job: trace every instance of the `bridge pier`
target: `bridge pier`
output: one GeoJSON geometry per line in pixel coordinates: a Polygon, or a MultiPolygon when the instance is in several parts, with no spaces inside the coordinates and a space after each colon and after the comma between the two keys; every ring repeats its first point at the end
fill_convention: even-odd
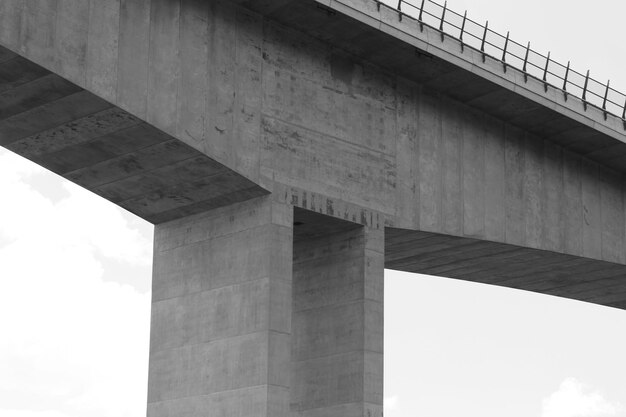
{"type": "Polygon", "coordinates": [[[262,197],[155,226],[155,240],[148,404],[148,416],[198,416],[251,417],[264,416],[341,417],[382,416],[383,346],[383,301],[384,235],[379,231],[298,209],[295,220],[292,206],[272,201],[271,197],[262,197]]]}
{"type": "Polygon", "coordinates": [[[382,417],[383,393],[383,303],[384,237],[383,231],[333,219],[317,214],[302,215],[303,211],[297,209],[294,237],[292,352],[291,409],[295,417],[382,417]]]}
{"type": "Polygon", "coordinates": [[[148,395],[148,416],[218,416],[231,417],[274,416],[289,416],[289,362],[291,343],[292,210],[288,206],[273,203],[266,196],[155,226],[155,240],[148,395]]]}

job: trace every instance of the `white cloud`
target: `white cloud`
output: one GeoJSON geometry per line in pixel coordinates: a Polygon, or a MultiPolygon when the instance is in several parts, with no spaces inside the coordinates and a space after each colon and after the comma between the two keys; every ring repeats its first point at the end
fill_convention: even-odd
{"type": "Polygon", "coordinates": [[[52,410],[35,411],[33,410],[0,410],[0,417],[70,417],[69,415],[64,413],[52,410]]]}
{"type": "Polygon", "coordinates": [[[17,237],[43,239],[53,245],[66,246],[88,246],[104,257],[136,265],[148,266],[151,262],[152,242],[137,229],[130,226],[128,216],[124,216],[119,208],[101,198],[96,197],[88,191],[69,182],[64,181],[31,162],[7,151],[0,151],[0,189],[6,197],[6,202],[0,206],[0,235],[9,240],[17,237]],[[48,175],[51,181],[61,182],[68,196],[58,201],[52,201],[30,186],[23,180],[36,175],[48,175]]]}
{"type": "Polygon", "coordinates": [[[392,395],[394,396],[385,397],[384,400],[384,410],[387,411],[393,411],[397,409],[398,408],[399,396],[397,395],[392,395]]]}
{"type": "MultiPolygon", "coordinates": [[[[120,282],[105,282],[102,278],[108,262],[113,261],[132,265],[148,278],[150,273],[151,242],[119,209],[73,185],[63,184],[68,193],[59,201],[54,201],[31,187],[23,180],[29,176],[46,175],[39,167],[5,151],[0,151],[0,191],[7,197],[0,206],[0,327],[0,417],[125,417],[145,415],[147,381],[150,295],[120,282]]],[[[61,181],[51,176],[50,181],[61,181]]]]}
{"type": "Polygon", "coordinates": [[[567,378],[561,384],[558,390],[543,400],[542,417],[596,417],[617,416],[626,409],[619,403],[610,401],[604,397],[600,391],[593,389],[585,384],[574,378],[567,378]]]}

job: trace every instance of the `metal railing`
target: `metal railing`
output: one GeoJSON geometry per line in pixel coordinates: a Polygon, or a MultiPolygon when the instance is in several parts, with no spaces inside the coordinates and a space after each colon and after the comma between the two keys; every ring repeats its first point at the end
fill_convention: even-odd
{"type": "Polygon", "coordinates": [[[590,76],[590,70],[583,74],[570,67],[570,62],[564,65],[550,58],[550,52],[546,56],[532,49],[529,42],[525,46],[511,39],[508,32],[505,36],[488,28],[488,20],[484,25],[467,17],[467,11],[462,15],[448,8],[447,2],[442,5],[431,0],[375,0],[380,11],[381,6],[397,11],[400,20],[407,17],[418,20],[421,32],[425,26],[440,32],[442,42],[446,36],[460,41],[461,52],[467,47],[482,53],[483,63],[488,58],[502,63],[504,73],[509,67],[523,72],[525,81],[530,77],[543,82],[545,91],[551,88],[561,91],[566,101],[570,95],[579,98],[585,112],[588,106],[592,106],[602,111],[605,121],[609,114],[621,119],[626,131],[626,95],[610,87],[610,80],[605,84],[596,80],[590,76]]]}

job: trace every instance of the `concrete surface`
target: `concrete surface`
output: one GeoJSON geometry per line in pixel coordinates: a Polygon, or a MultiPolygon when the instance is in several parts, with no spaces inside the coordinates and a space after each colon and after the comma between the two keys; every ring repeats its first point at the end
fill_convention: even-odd
{"type": "Polygon", "coordinates": [[[293,274],[292,366],[291,379],[291,408],[293,415],[305,417],[330,416],[355,417],[360,416],[383,417],[383,305],[384,231],[344,221],[340,223],[330,217],[296,209],[294,233],[293,274]]]}
{"type": "Polygon", "coordinates": [[[481,240],[403,229],[386,228],[385,268],[414,272],[503,286],[589,302],[599,302],[612,307],[626,309],[624,278],[624,268],[622,264],[603,261],[481,240]]]}
{"type": "Polygon", "coordinates": [[[526,84],[520,75],[478,55],[431,30],[420,31],[415,21],[404,19],[368,0],[242,0],[238,1],[172,0],[3,0],[0,11],[0,145],[34,161],[156,224],[149,400],[150,416],[182,415],[251,416],[380,416],[382,401],[382,267],[484,282],[626,308],[626,143],[621,121],[580,105],[530,79],[526,84]]]}
{"type": "Polygon", "coordinates": [[[292,239],[293,209],[287,205],[273,203],[266,196],[155,226],[155,241],[148,396],[148,416],[206,416],[226,417],[289,416],[289,406],[292,292],[292,239]]]}
{"type": "Polygon", "coordinates": [[[154,224],[224,205],[266,194],[266,190],[190,146],[114,105],[0,46],[0,145],[29,159],[115,203],[154,224]]]}
{"type": "Polygon", "coordinates": [[[303,210],[294,210],[292,206],[262,197],[159,225],[155,229],[155,251],[151,329],[148,416],[202,416],[210,409],[212,416],[296,416],[308,417],[337,415],[382,417],[383,345],[383,299],[384,229],[370,228],[303,210]]]}
{"type": "Polygon", "coordinates": [[[561,90],[550,86],[546,92],[542,81],[532,77],[526,80],[523,73],[508,65],[506,73],[500,61],[487,55],[484,63],[482,53],[461,46],[459,41],[449,36],[441,37],[439,30],[420,25],[418,21],[406,15],[400,20],[397,11],[389,7],[378,7],[374,0],[314,0],[308,1],[286,0],[233,0],[238,3],[285,25],[297,28],[348,52],[357,57],[380,66],[406,78],[414,80],[426,86],[524,129],[594,158],[596,152],[602,150],[602,157],[619,158],[609,166],[622,171],[624,164],[624,123],[620,118],[609,115],[605,121],[603,111],[597,108],[585,108],[583,102],[570,94],[566,97],[561,90]]]}
{"type": "MultiPolygon", "coordinates": [[[[493,106],[521,115],[517,102],[494,94],[497,84],[465,83],[468,88],[453,88],[456,82],[448,77],[443,91],[418,76],[405,77],[305,33],[226,2],[156,1],[145,3],[109,1],[112,5],[101,13],[112,13],[120,22],[146,15],[145,36],[151,46],[145,61],[137,62],[145,46],[136,32],[126,45],[124,23],[116,34],[97,35],[99,41],[113,35],[111,58],[117,69],[98,78],[97,86],[87,81],[103,63],[90,64],[88,40],[74,62],[63,54],[58,16],[75,21],[64,26],[65,32],[82,22],[80,14],[65,14],[60,2],[3,3],[2,20],[13,15],[21,24],[17,36],[0,37],[0,42],[43,65],[63,73],[59,61],[78,69],[60,74],[74,82],[55,80],[52,73],[18,86],[13,81],[24,71],[15,69],[6,86],[5,130],[0,140],[3,145],[46,166],[155,223],[269,192],[309,193],[332,203],[326,214],[346,217],[334,205],[357,214],[355,221],[375,217],[389,226],[481,239],[612,262],[623,262],[626,227],[623,214],[624,186],[619,141],[595,129],[593,142],[576,135],[556,119],[545,119],[541,137],[512,123],[503,114],[476,108],[458,95],[493,97],[493,106]],[[175,140],[167,143],[175,152],[158,143],[145,170],[126,172],[123,178],[109,173],[116,161],[105,154],[90,160],[84,155],[101,153],[99,148],[110,141],[106,131],[74,136],[89,142],[76,148],[54,140],[65,132],[50,134],[51,127],[96,117],[98,103],[127,122],[149,124],[175,140]],[[28,125],[43,150],[53,149],[54,155],[32,155],[19,128],[34,115],[50,123],[28,125]],[[125,96],[130,89],[143,85],[143,76],[148,76],[145,99],[136,109],[125,96]],[[52,41],[38,32],[50,21],[52,41]],[[39,23],[37,30],[28,23],[33,19],[39,23]],[[562,147],[557,136],[571,145],[562,147]],[[91,103],[74,102],[74,96],[91,103]],[[73,112],[79,106],[87,115],[73,112]],[[197,155],[197,166],[188,162],[197,155]]],[[[271,16],[293,11],[295,25],[298,11],[316,12],[308,21],[325,22],[332,17],[306,2],[278,7],[271,16]]],[[[106,47],[98,59],[106,59],[106,47]]],[[[305,207],[305,199],[293,205],[305,207]]],[[[131,30],[142,31],[140,23],[131,30]]]]}

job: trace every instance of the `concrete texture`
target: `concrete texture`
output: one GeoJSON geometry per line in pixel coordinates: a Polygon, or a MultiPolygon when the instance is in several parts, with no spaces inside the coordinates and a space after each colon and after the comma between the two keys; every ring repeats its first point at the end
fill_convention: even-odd
{"type": "Polygon", "coordinates": [[[34,161],[156,224],[148,415],[180,415],[253,416],[381,416],[382,397],[382,267],[491,283],[626,309],[626,136],[619,120],[570,100],[513,70],[502,73],[502,67],[440,35],[367,0],[210,0],[3,0],[0,11],[0,145],[34,161]]]}
{"type": "Polygon", "coordinates": [[[294,210],[291,206],[262,197],[156,226],[151,330],[148,416],[199,415],[232,416],[382,416],[383,344],[383,299],[384,233],[382,229],[370,228],[303,210],[294,210]]]}
{"type": "Polygon", "coordinates": [[[0,47],[0,145],[29,159],[154,223],[158,223],[265,194],[266,190],[210,158],[203,153],[101,98],[5,49],[0,47]]]}
{"type": "Polygon", "coordinates": [[[459,41],[449,36],[442,37],[438,30],[420,25],[418,21],[406,15],[400,19],[397,11],[390,7],[379,7],[375,0],[314,0],[308,1],[286,0],[235,0],[235,2],[283,24],[296,28],[366,61],[373,63],[403,77],[414,80],[431,88],[529,131],[584,153],[586,144],[596,150],[610,147],[597,142],[607,136],[617,141],[620,160],[611,166],[622,171],[624,159],[624,126],[621,118],[610,116],[605,121],[603,112],[597,108],[585,109],[581,100],[552,87],[545,91],[543,82],[532,77],[526,80],[522,72],[511,67],[505,72],[499,59],[487,55],[484,63],[482,53],[461,46],[459,41]],[[557,125],[560,134],[554,133],[557,125]]]}
{"type": "Polygon", "coordinates": [[[292,235],[293,213],[291,208],[263,197],[159,225],[155,228],[155,244],[148,397],[148,416],[203,416],[210,410],[211,415],[228,417],[289,416],[292,276],[292,235]]]}
{"type": "MultiPolygon", "coordinates": [[[[447,70],[425,66],[410,77],[338,48],[332,44],[276,22],[285,13],[311,12],[311,21],[326,27],[336,15],[329,16],[307,2],[280,6],[266,17],[225,2],[123,2],[104,9],[124,22],[132,17],[140,22],[128,39],[120,22],[118,41],[111,43],[111,59],[117,63],[116,80],[103,73],[96,87],[90,83],[89,42],[83,44],[86,59],[64,64],[85,70],[62,73],[71,83],[46,75],[18,87],[10,78],[3,133],[0,143],[156,223],[270,192],[309,193],[332,203],[323,213],[345,217],[334,205],[356,214],[355,222],[374,217],[389,226],[481,239],[612,262],[623,262],[626,228],[623,213],[623,165],[619,159],[621,142],[596,129],[592,141],[580,132],[592,129],[571,118],[540,118],[533,109],[532,121],[542,120],[543,129],[510,121],[503,108],[518,116],[525,114],[513,99],[493,93],[504,89],[496,84],[453,80],[447,70]],[[145,172],[129,172],[123,177],[108,174],[115,160],[101,169],[85,156],[110,141],[106,131],[73,136],[96,140],[76,148],[47,136],[36,138],[55,155],[31,155],[19,129],[27,122],[32,129],[31,136],[47,132],[51,126],[28,123],[35,113],[53,125],[84,122],[85,115],[72,113],[77,106],[92,116],[94,103],[132,123],[154,126],[174,142],[153,145],[145,172]],[[490,97],[500,112],[473,105],[475,97],[490,97]],[[132,89],[145,88],[148,92],[143,102],[128,98],[132,89]],[[69,166],[82,166],[81,171],[59,169],[56,153],[69,166]],[[145,41],[154,46],[143,60],[145,41]],[[444,77],[437,87],[436,74],[444,77]]],[[[28,18],[48,20],[62,12],[57,8],[8,7],[1,16],[4,20],[13,13],[23,24],[18,35],[0,41],[39,63],[61,72],[56,58],[64,49],[55,42],[41,46],[44,40],[29,32],[28,18]]],[[[30,70],[44,74],[44,69],[30,64],[30,70]]],[[[65,19],[80,18],[78,14],[63,15],[65,19]]],[[[364,24],[354,21],[355,27],[365,30],[364,24]]],[[[440,59],[432,65],[451,65],[440,59]]],[[[296,206],[308,208],[304,198],[296,206]]]]}
{"type": "Polygon", "coordinates": [[[602,304],[617,308],[626,308],[626,281],[622,264],[603,261],[481,240],[402,229],[386,228],[385,267],[391,269],[428,274],[514,288],[583,301],[596,302],[602,300],[602,304]]]}
{"type": "Polygon", "coordinates": [[[298,225],[294,229],[293,278],[293,295],[291,397],[291,409],[294,416],[310,417],[339,415],[347,417],[365,416],[382,417],[383,395],[383,300],[384,230],[357,226],[349,221],[339,225],[323,215],[313,215],[297,209],[295,219],[298,225]],[[332,230],[324,230],[324,225],[332,225],[332,230]],[[317,232],[314,237],[309,233],[312,229],[317,232]]]}

